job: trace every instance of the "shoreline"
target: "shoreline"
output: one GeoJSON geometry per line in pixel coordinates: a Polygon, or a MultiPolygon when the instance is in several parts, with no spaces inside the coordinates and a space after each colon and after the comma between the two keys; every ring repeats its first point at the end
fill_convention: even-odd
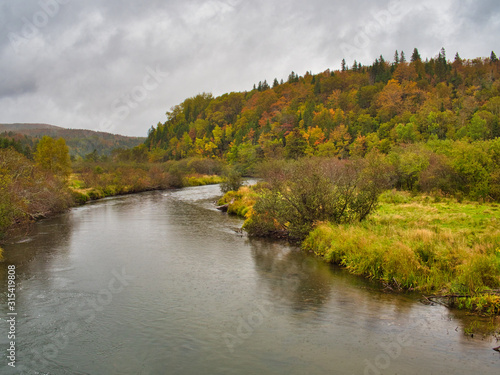
{"type": "MultiPolygon", "coordinates": [[[[371,279],[395,292],[414,291],[428,298],[430,303],[443,304],[450,308],[466,310],[478,315],[489,316],[500,316],[500,242],[500,232],[497,228],[500,221],[500,205],[493,203],[457,202],[450,198],[419,196],[412,197],[409,193],[393,191],[382,194],[380,207],[366,220],[360,223],[336,225],[327,222],[317,223],[304,241],[299,243],[302,250],[325,261],[342,267],[351,273],[371,279]]],[[[228,204],[228,213],[244,218],[243,229],[252,217],[252,208],[259,196],[255,190],[248,188],[226,194],[217,204],[228,204]]],[[[282,233],[272,238],[286,238],[286,234],[282,233]]]]}
{"type": "Polygon", "coordinates": [[[50,218],[69,211],[70,209],[82,206],[88,203],[95,202],[107,198],[116,197],[155,191],[163,191],[180,188],[206,185],[219,184],[223,178],[218,175],[188,175],[182,177],[182,186],[160,186],[152,187],[148,186],[141,188],[129,188],[125,187],[111,194],[108,193],[114,191],[108,187],[92,187],[83,189],[74,187],[69,180],[67,188],[67,192],[71,197],[67,205],[63,210],[47,212],[37,216],[23,219],[19,219],[5,231],[4,235],[0,240],[0,262],[2,259],[2,254],[3,250],[1,245],[8,243],[13,238],[29,234],[30,227],[39,221],[50,218]],[[25,231],[25,234],[20,233],[25,231]]]}

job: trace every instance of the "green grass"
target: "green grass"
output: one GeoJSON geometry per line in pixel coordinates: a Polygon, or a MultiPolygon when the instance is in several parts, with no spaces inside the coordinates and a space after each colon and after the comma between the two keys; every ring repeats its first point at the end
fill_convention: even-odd
{"type": "Polygon", "coordinates": [[[438,200],[422,196],[413,197],[405,193],[387,192],[380,199],[380,207],[367,221],[353,225],[344,225],[336,226],[329,223],[319,223],[303,243],[303,249],[313,253],[327,261],[345,266],[352,273],[369,277],[401,289],[418,290],[427,293],[467,295],[475,299],[466,302],[467,298],[453,300],[458,307],[489,314],[498,314],[500,307],[500,298],[484,291],[500,288],[500,213],[497,204],[459,203],[452,199],[440,198],[438,200]]]}
{"type": "Polygon", "coordinates": [[[189,186],[198,186],[222,183],[222,177],[215,175],[192,174],[179,177],[179,184],[170,185],[172,177],[163,171],[150,169],[149,171],[138,167],[119,170],[111,170],[107,171],[96,167],[93,171],[85,173],[74,173],[69,177],[68,185],[72,192],[74,199],[77,203],[82,204],[88,201],[113,196],[152,190],[165,189],[170,187],[189,186]]]}
{"type": "Polygon", "coordinates": [[[233,191],[226,193],[218,202],[219,206],[220,205],[228,204],[228,213],[244,218],[248,218],[251,214],[252,208],[258,198],[258,194],[255,190],[258,188],[258,184],[251,187],[245,186],[241,187],[237,192],[233,191]]]}
{"type": "Polygon", "coordinates": [[[192,175],[194,176],[189,176],[184,178],[183,181],[183,185],[186,186],[201,186],[213,184],[218,184],[222,182],[222,177],[215,175],[192,175]]]}

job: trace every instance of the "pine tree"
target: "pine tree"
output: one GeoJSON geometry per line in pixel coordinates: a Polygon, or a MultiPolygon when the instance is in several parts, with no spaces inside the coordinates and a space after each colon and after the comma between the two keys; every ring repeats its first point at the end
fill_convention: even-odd
{"type": "Polygon", "coordinates": [[[394,65],[398,65],[400,61],[399,58],[399,54],[398,50],[396,50],[394,56],[394,65]]]}
{"type": "Polygon", "coordinates": [[[341,71],[343,72],[347,70],[348,70],[345,59],[342,59],[341,66],[341,71]]]}
{"type": "Polygon", "coordinates": [[[406,59],[404,51],[401,51],[400,58],[400,63],[406,63],[406,59]]]}
{"type": "Polygon", "coordinates": [[[294,71],[292,71],[288,78],[288,82],[291,83],[297,82],[299,81],[298,76],[299,75],[296,75],[294,71]]]}
{"type": "Polygon", "coordinates": [[[277,87],[279,84],[278,80],[276,79],[278,78],[275,78],[273,84],[273,88],[277,87]]]}
{"type": "Polygon", "coordinates": [[[442,61],[446,62],[446,52],[444,47],[442,47],[440,51],[438,59],[439,57],[442,61]]]}
{"type": "Polygon", "coordinates": [[[411,62],[420,61],[421,61],[421,57],[419,53],[417,48],[414,48],[414,50],[411,58],[411,62]]]}
{"type": "Polygon", "coordinates": [[[498,59],[495,53],[494,52],[493,50],[491,53],[490,59],[491,63],[497,63],[498,61],[498,59]]]}
{"type": "Polygon", "coordinates": [[[318,75],[318,78],[315,80],[314,85],[314,93],[315,95],[319,95],[321,92],[321,88],[320,79],[318,75]]]}

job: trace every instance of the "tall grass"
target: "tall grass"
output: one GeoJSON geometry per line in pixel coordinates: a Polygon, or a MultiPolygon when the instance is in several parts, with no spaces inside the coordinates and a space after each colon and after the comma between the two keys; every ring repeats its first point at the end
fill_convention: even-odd
{"type": "Polygon", "coordinates": [[[191,158],[193,159],[178,161],[171,161],[163,163],[135,162],[79,162],[74,164],[74,173],[70,178],[69,185],[73,192],[76,200],[82,203],[89,200],[111,196],[153,190],[191,186],[196,186],[221,183],[222,179],[218,175],[210,174],[219,170],[219,164],[209,160],[191,158]]]}
{"type": "Polygon", "coordinates": [[[342,265],[354,274],[363,275],[402,289],[418,290],[428,293],[435,293],[467,295],[477,297],[485,290],[500,288],[500,211],[497,205],[491,205],[472,203],[459,204],[450,199],[441,199],[437,202],[425,197],[412,198],[405,194],[396,194],[397,198],[391,197],[394,193],[387,193],[381,200],[381,205],[377,213],[363,223],[351,225],[333,225],[329,223],[319,223],[302,244],[304,250],[311,252],[330,262],[342,265]],[[387,203],[395,200],[402,203],[387,203]]]}

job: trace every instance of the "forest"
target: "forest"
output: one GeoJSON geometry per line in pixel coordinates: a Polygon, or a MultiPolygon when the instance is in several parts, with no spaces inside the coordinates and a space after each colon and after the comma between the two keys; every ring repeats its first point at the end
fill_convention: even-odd
{"type": "Polygon", "coordinates": [[[341,159],[365,156],[375,149],[388,157],[394,166],[398,177],[394,186],[401,189],[426,191],[439,190],[446,194],[459,193],[477,199],[500,199],[499,183],[500,89],[500,63],[494,51],[488,58],[462,59],[457,52],[452,62],[448,60],[444,49],[435,57],[423,60],[416,48],[408,59],[403,52],[396,51],[392,62],[381,56],[369,67],[355,61],[350,68],[343,60],[341,69],[315,74],[307,72],[302,76],[292,72],[286,82],[275,79],[271,86],[265,79],[248,92],[232,92],[217,97],[204,93],[187,99],[167,112],[167,120],[151,128],[145,143],[154,160],[182,159],[189,156],[222,159],[235,166],[241,174],[252,175],[261,161],[272,159],[298,159],[304,156],[334,157],[341,159]]]}

